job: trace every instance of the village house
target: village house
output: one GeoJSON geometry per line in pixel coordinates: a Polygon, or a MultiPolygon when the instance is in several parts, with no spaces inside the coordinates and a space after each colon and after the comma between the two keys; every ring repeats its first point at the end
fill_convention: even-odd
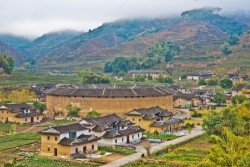
{"type": "Polygon", "coordinates": [[[138,126],[133,126],[132,127],[133,123],[127,120],[122,118],[119,116],[115,114],[111,114],[100,117],[94,118],[85,118],[79,122],[81,123],[81,124],[91,129],[91,133],[102,138],[98,142],[103,145],[122,145],[140,141],[142,137],[142,132],[145,130],[138,126]]]}
{"type": "Polygon", "coordinates": [[[127,113],[126,112],[127,119],[136,125],[140,126],[148,132],[152,133],[171,132],[180,129],[180,123],[183,122],[179,119],[173,118],[174,114],[171,112],[158,106],[155,107],[139,109],[135,109],[127,113]]]}
{"type": "Polygon", "coordinates": [[[216,76],[213,72],[198,72],[200,73],[188,74],[187,76],[187,80],[190,81],[197,82],[201,79],[207,80],[212,78],[216,76]]]}
{"type": "Polygon", "coordinates": [[[241,74],[235,73],[233,74],[228,74],[228,78],[234,83],[238,83],[243,82],[243,76],[241,74]]]}
{"type": "Polygon", "coordinates": [[[45,92],[50,89],[51,89],[57,85],[54,84],[35,84],[30,87],[30,91],[34,92],[36,95],[38,101],[45,102],[46,100],[46,94],[45,92]]]}
{"type": "Polygon", "coordinates": [[[167,77],[168,75],[166,71],[162,70],[131,70],[127,72],[129,73],[128,74],[134,78],[139,75],[144,75],[148,78],[150,75],[152,78],[152,80],[156,80],[160,75],[164,77],[167,77]]]}
{"type": "Polygon", "coordinates": [[[201,98],[193,94],[188,94],[178,93],[180,94],[175,94],[173,98],[174,102],[174,107],[177,108],[188,108],[201,106],[203,104],[201,98]]]}
{"type": "Polygon", "coordinates": [[[245,84],[241,84],[236,87],[232,89],[232,96],[238,95],[242,95],[243,94],[248,98],[250,98],[250,85],[245,84]]]}
{"type": "Polygon", "coordinates": [[[68,159],[75,155],[84,155],[89,153],[93,153],[97,151],[98,151],[98,140],[100,140],[100,138],[94,135],[89,133],[89,129],[85,127],[79,123],[73,123],[75,124],[64,125],[60,126],[50,127],[46,129],[41,132],[42,135],[41,140],[41,155],[48,156],[53,156],[61,158],[68,158],[68,159]]]}
{"type": "Polygon", "coordinates": [[[3,122],[22,123],[20,124],[31,123],[37,123],[41,122],[44,117],[44,115],[37,111],[36,110],[34,107],[24,103],[19,103],[21,104],[5,104],[0,106],[0,121],[3,122]]]}

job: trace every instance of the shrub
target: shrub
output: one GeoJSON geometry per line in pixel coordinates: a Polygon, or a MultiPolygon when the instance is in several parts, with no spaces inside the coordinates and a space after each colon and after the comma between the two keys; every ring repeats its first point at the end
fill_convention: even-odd
{"type": "Polygon", "coordinates": [[[106,153],[106,151],[104,150],[100,150],[99,153],[101,155],[105,155],[106,153]]]}

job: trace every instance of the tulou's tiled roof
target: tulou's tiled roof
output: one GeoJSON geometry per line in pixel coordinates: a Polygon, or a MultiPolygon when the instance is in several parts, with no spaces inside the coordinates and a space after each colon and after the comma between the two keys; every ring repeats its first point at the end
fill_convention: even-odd
{"type": "Polygon", "coordinates": [[[95,141],[102,139],[94,135],[87,135],[83,134],[78,137],[74,139],[66,138],[66,137],[62,139],[59,143],[59,145],[70,146],[78,145],[83,144],[89,143],[95,141]]]}
{"type": "Polygon", "coordinates": [[[94,85],[80,85],[76,86],[76,85],[72,86],[68,85],[68,86],[63,85],[55,87],[52,89],[46,92],[47,95],[66,96],[88,97],[144,97],[161,96],[172,95],[167,91],[162,90],[157,86],[147,86],[127,85],[98,85],[92,84],[94,85]]]}
{"type": "Polygon", "coordinates": [[[144,129],[143,129],[139,126],[129,126],[127,129],[123,130],[121,130],[113,129],[105,132],[102,137],[105,138],[112,138],[125,136],[129,135],[134,134],[145,131],[144,129]]]}
{"type": "Polygon", "coordinates": [[[242,91],[244,89],[250,89],[250,85],[245,84],[241,84],[236,87],[231,90],[235,91],[242,91]]]}
{"type": "Polygon", "coordinates": [[[21,118],[34,117],[41,116],[44,114],[37,112],[23,113],[19,112],[21,113],[19,113],[16,115],[14,116],[17,118],[21,118]]]}
{"type": "Polygon", "coordinates": [[[132,70],[128,71],[128,74],[167,74],[167,72],[163,70],[132,70]]]}
{"type": "Polygon", "coordinates": [[[160,127],[174,124],[184,122],[180,119],[176,118],[170,118],[170,119],[162,121],[155,121],[150,124],[151,127],[160,127]]]}
{"type": "Polygon", "coordinates": [[[89,129],[85,127],[79,123],[75,123],[73,124],[65,125],[50,127],[46,129],[41,132],[43,134],[51,133],[54,134],[52,133],[56,134],[60,134],[73,132],[85,130],[89,129]]]}

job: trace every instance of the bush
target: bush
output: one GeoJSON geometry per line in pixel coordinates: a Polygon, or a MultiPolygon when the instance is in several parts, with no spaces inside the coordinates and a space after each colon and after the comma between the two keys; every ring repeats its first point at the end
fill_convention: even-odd
{"type": "Polygon", "coordinates": [[[117,147],[113,148],[112,146],[107,146],[103,147],[99,147],[100,152],[101,151],[110,152],[121,153],[119,154],[130,155],[135,153],[137,152],[133,150],[129,150],[121,147],[117,147]]]}
{"type": "Polygon", "coordinates": [[[105,155],[106,153],[106,151],[104,150],[100,150],[99,153],[101,155],[105,155]]]}

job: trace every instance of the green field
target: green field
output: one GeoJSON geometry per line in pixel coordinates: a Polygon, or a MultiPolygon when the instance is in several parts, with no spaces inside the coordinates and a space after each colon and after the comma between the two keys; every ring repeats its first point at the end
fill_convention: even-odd
{"type": "Polygon", "coordinates": [[[25,145],[34,143],[40,140],[40,134],[28,134],[24,133],[26,134],[16,134],[8,136],[0,136],[0,151],[8,149],[10,149],[25,145]]]}
{"type": "Polygon", "coordinates": [[[201,162],[208,153],[211,146],[209,142],[209,137],[205,135],[203,135],[187,143],[176,148],[174,148],[170,149],[167,153],[164,153],[164,151],[161,153],[158,152],[157,155],[153,155],[150,157],[142,158],[139,160],[131,164],[125,166],[128,167],[142,167],[146,166],[151,167],[156,167],[160,166],[169,167],[196,167],[199,162],[201,162]]]}

